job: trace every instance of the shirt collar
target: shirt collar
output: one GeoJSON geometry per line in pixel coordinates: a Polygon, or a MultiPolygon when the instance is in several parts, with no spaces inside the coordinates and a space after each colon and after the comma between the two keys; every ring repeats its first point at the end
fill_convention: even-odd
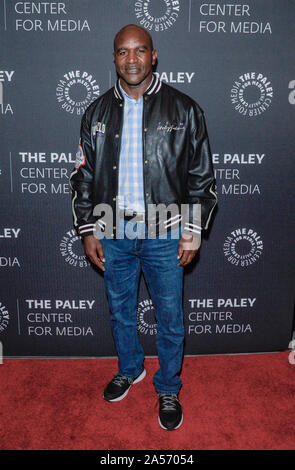
{"type": "Polygon", "coordinates": [[[137,100],[126,93],[126,92],[121,85],[120,80],[119,78],[118,82],[122,95],[130,101],[133,102],[141,102],[142,100],[142,96],[137,100]]]}
{"type": "MultiPolygon", "coordinates": [[[[158,93],[162,85],[162,83],[157,76],[153,73],[152,79],[150,83],[144,93],[144,97],[146,95],[150,95],[158,93]]],[[[114,93],[115,97],[119,100],[123,100],[124,99],[123,94],[121,90],[122,88],[120,84],[120,79],[117,79],[116,83],[114,87],[114,93]]],[[[127,93],[126,96],[128,96],[127,93]]]]}

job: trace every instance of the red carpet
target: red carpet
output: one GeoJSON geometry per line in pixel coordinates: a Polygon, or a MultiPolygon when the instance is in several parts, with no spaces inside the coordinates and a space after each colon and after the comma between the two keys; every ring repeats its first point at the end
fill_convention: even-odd
{"type": "Polygon", "coordinates": [[[0,450],[48,449],[131,450],[137,449],[152,450],[239,449],[294,449],[295,439],[295,366],[288,362],[289,351],[278,353],[265,354],[188,357],[184,359],[182,377],[183,387],[179,395],[183,405],[184,419],[182,427],[172,433],[159,428],[157,413],[157,400],[152,383],[152,376],[157,367],[157,359],[146,359],[147,378],[132,387],[126,399],[116,403],[107,403],[102,398],[103,388],[116,371],[116,359],[36,360],[5,360],[0,367],[0,450]]]}

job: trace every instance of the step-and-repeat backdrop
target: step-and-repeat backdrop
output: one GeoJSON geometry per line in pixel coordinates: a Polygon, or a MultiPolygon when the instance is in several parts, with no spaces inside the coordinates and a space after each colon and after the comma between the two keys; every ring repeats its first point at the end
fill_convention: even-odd
{"type": "MultiPolygon", "coordinates": [[[[295,29],[295,0],[240,0],[208,2],[197,0],[100,0],[28,1],[0,0],[1,47],[0,52],[0,106],[1,138],[0,191],[1,195],[0,252],[1,289],[0,306],[0,336],[4,357],[93,356],[115,356],[109,320],[109,312],[102,273],[94,269],[85,257],[81,240],[73,231],[69,177],[74,164],[82,113],[89,104],[114,84],[116,77],[112,53],[114,35],[123,26],[131,23],[141,25],[151,33],[158,53],[158,73],[161,80],[194,98],[205,111],[214,162],[219,204],[198,256],[185,272],[183,305],[186,336],[185,355],[274,351],[287,349],[292,336],[294,289],[294,207],[295,29]]],[[[157,326],[152,301],[141,276],[138,301],[138,327],[140,338],[147,355],[155,355],[157,326]]]]}

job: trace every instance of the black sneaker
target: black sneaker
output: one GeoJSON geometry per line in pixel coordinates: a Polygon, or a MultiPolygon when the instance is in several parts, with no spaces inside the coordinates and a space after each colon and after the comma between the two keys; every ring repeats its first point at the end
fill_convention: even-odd
{"type": "Polygon", "coordinates": [[[159,423],[162,428],[166,430],[174,430],[180,427],[183,421],[182,407],[178,398],[176,394],[175,395],[163,394],[159,394],[159,423]]]}
{"type": "Polygon", "coordinates": [[[129,390],[132,385],[141,381],[146,375],[146,370],[144,369],[137,377],[133,378],[126,377],[122,376],[117,373],[112,380],[107,386],[104,391],[103,399],[111,402],[115,401],[119,401],[123,399],[127,395],[129,390]]]}

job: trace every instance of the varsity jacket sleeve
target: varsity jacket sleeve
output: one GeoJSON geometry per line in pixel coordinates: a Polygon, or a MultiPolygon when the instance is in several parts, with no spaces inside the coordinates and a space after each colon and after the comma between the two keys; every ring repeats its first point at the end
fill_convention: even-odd
{"type": "Polygon", "coordinates": [[[200,107],[195,103],[191,110],[190,123],[190,144],[189,153],[188,172],[186,190],[187,215],[184,227],[184,232],[195,236],[201,239],[201,230],[208,228],[211,216],[214,208],[217,203],[216,188],[216,183],[213,168],[212,158],[206,126],[204,114],[200,107]]]}
{"type": "Polygon", "coordinates": [[[95,153],[92,145],[90,121],[86,111],[82,117],[80,133],[80,139],[76,155],[76,159],[75,166],[70,176],[70,185],[72,192],[72,210],[74,226],[78,234],[82,236],[92,235],[94,232],[95,223],[97,219],[93,214],[93,201],[92,197],[93,193],[93,177],[95,153]]]}

